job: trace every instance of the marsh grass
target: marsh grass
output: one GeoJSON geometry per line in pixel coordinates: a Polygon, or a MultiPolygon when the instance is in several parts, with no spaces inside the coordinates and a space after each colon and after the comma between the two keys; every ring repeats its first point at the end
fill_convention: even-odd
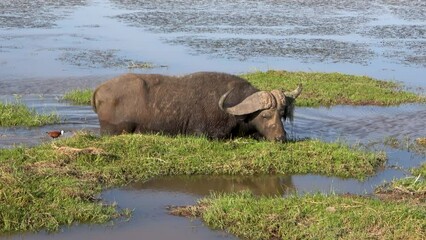
{"type": "MultiPolygon", "coordinates": [[[[405,103],[426,102],[426,98],[407,91],[403,91],[403,85],[394,82],[382,81],[364,76],[359,76],[336,73],[298,72],[276,71],[268,71],[266,72],[254,72],[241,75],[255,86],[262,90],[283,89],[287,91],[295,89],[299,83],[303,83],[303,92],[296,101],[297,106],[310,107],[342,105],[376,105],[383,106],[396,105],[405,103]]],[[[83,90],[74,90],[66,94],[66,99],[76,104],[90,104],[91,94],[93,90],[89,89],[83,90]]]]}
{"type": "Polygon", "coordinates": [[[416,153],[417,154],[426,156],[426,138],[423,137],[414,139],[407,137],[405,137],[399,138],[391,136],[393,137],[388,137],[384,139],[384,143],[385,145],[393,148],[402,150],[416,153]]]}
{"type": "Polygon", "coordinates": [[[0,127],[7,127],[22,126],[31,127],[57,123],[61,120],[58,115],[54,113],[46,114],[38,114],[34,109],[30,109],[22,103],[18,102],[10,103],[4,103],[0,102],[0,127]]]}
{"type": "Polygon", "coordinates": [[[394,180],[389,183],[382,184],[382,185],[376,188],[375,192],[380,198],[400,201],[404,201],[413,202],[422,205],[426,208],[426,163],[423,163],[420,167],[412,169],[411,171],[413,175],[405,178],[394,180]]]}
{"type": "Polygon", "coordinates": [[[424,239],[426,232],[426,207],[418,205],[412,205],[395,202],[386,202],[375,199],[360,196],[311,194],[301,196],[293,195],[284,198],[280,196],[274,197],[257,197],[248,192],[226,194],[214,194],[199,201],[198,205],[173,209],[173,214],[178,215],[200,217],[212,228],[225,230],[243,239],[424,239]]]}
{"type": "Polygon", "coordinates": [[[121,214],[113,206],[101,204],[96,197],[101,190],[115,186],[122,186],[130,182],[145,181],[156,176],[181,175],[242,175],[308,173],[353,177],[361,179],[374,173],[375,169],[384,163],[386,157],[381,153],[369,153],[348,147],[339,143],[326,143],[315,140],[308,140],[283,144],[257,141],[249,139],[238,139],[226,141],[212,141],[205,138],[193,137],[170,137],[158,135],[127,135],[99,137],[79,132],[76,136],[31,148],[0,149],[0,232],[7,232],[42,229],[55,230],[62,224],[68,225],[78,222],[87,222],[94,223],[107,221],[121,214]]]}
{"type": "Polygon", "coordinates": [[[350,75],[338,73],[322,73],[312,72],[313,73],[302,72],[271,71],[264,72],[255,72],[242,75],[242,77],[246,79],[259,88],[265,90],[280,89],[285,88],[286,91],[290,91],[296,88],[300,82],[303,86],[303,93],[297,98],[297,106],[311,107],[341,105],[376,105],[383,106],[396,105],[404,103],[426,102],[426,98],[407,91],[403,91],[403,86],[394,82],[376,80],[370,77],[350,75]]]}
{"type": "MultiPolygon", "coordinates": [[[[385,183],[377,187],[375,191],[376,195],[383,199],[388,199],[402,201],[409,201],[422,204],[426,204],[426,163],[423,163],[420,167],[411,169],[412,176],[411,176],[385,183]]],[[[384,145],[394,148],[414,153],[421,156],[426,156],[426,138],[422,137],[414,139],[414,140],[408,137],[399,138],[393,137],[389,137],[384,140],[384,145]]]]}
{"type": "Polygon", "coordinates": [[[77,105],[90,105],[91,101],[91,98],[93,91],[92,89],[76,89],[68,92],[63,96],[63,99],[77,105]]]}

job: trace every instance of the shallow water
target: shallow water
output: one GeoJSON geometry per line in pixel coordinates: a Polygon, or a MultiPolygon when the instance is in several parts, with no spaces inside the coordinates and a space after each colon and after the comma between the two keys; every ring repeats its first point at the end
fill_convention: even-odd
{"type": "Polygon", "coordinates": [[[134,210],[130,221],[120,220],[113,223],[101,225],[81,225],[77,227],[63,228],[57,233],[50,234],[45,232],[33,234],[22,234],[18,236],[10,236],[11,239],[154,239],[186,239],[190,240],[203,239],[235,239],[237,238],[223,232],[211,230],[203,226],[199,220],[189,220],[185,218],[169,215],[166,210],[166,206],[173,205],[185,205],[194,204],[199,196],[170,191],[164,191],[153,189],[141,189],[130,187],[127,188],[111,190],[107,191],[102,194],[102,198],[107,201],[119,203],[120,207],[125,207],[134,210]]]}
{"type": "MultiPolygon", "coordinates": [[[[349,1],[310,0],[260,1],[242,0],[236,1],[96,0],[48,1],[5,0],[0,2],[0,101],[13,101],[18,100],[41,112],[56,112],[62,119],[61,124],[34,128],[0,128],[0,147],[7,148],[22,144],[31,146],[51,141],[44,132],[53,129],[64,129],[68,138],[81,129],[99,133],[99,127],[96,115],[89,106],[73,106],[61,100],[63,93],[76,88],[92,88],[111,77],[126,72],[181,74],[197,71],[221,71],[237,74],[257,70],[279,69],[297,71],[339,72],[371,76],[379,79],[403,82],[410,90],[424,93],[426,86],[426,1],[365,0],[349,1]],[[130,65],[148,62],[153,68],[129,69],[130,65]]],[[[294,124],[286,123],[287,132],[294,138],[318,138],[328,141],[342,140],[349,143],[366,145],[373,150],[385,150],[389,158],[385,167],[364,181],[312,175],[239,177],[175,177],[155,179],[151,181],[104,192],[102,198],[108,202],[117,201],[120,208],[136,209],[130,221],[104,225],[82,225],[63,229],[58,234],[18,234],[9,238],[40,239],[68,239],[83,238],[100,239],[135,238],[162,239],[207,239],[234,238],[222,232],[211,231],[200,222],[167,215],[165,205],[191,204],[211,191],[234,191],[249,189],[257,194],[280,195],[311,192],[369,194],[381,183],[406,176],[409,168],[417,166],[426,160],[424,156],[383,146],[383,139],[390,137],[413,139],[426,136],[426,106],[421,104],[409,104],[393,107],[366,106],[360,107],[340,106],[329,108],[297,108],[294,124]]]]}
{"type": "MultiPolygon", "coordinates": [[[[27,91],[27,87],[19,88],[13,83],[36,79],[40,84],[53,79],[68,79],[72,77],[110,76],[129,71],[128,66],[135,62],[151,62],[155,68],[149,69],[132,69],[137,72],[158,72],[170,74],[181,74],[195,71],[208,70],[238,73],[254,70],[281,69],[292,70],[338,72],[366,75],[382,79],[402,81],[410,87],[426,87],[425,71],[426,61],[426,14],[424,1],[359,0],[355,1],[248,1],[179,1],[81,0],[52,2],[40,0],[36,1],[39,7],[26,18],[21,16],[28,14],[26,1],[8,1],[0,3],[0,18],[4,20],[0,28],[0,61],[1,83],[13,88],[0,88],[3,93],[18,93],[27,91]]],[[[75,83],[74,87],[83,86],[75,83]]]]}

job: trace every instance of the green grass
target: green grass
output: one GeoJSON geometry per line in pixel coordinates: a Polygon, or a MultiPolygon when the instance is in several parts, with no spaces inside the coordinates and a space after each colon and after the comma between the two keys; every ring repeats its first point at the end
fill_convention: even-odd
{"type": "Polygon", "coordinates": [[[418,205],[412,205],[395,202],[386,202],[375,199],[357,196],[346,196],[315,194],[300,196],[293,195],[284,198],[280,196],[274,197],[257,197],[247,192],[228,194],[214,194],[207,198],[200,200],[198,205],[174,210],[175,214],[201,216],[208,226],[217,229],[223,229],[243,239],[384,239],[423,239],[426,234],[426,207],[418,205]]]}
{"type": "Polygon", "coordinates": [[[45,144],[31,148],[0,149],[0,232],[8,232],[45,229],[55,230],[62,224],[68,225],[78,222],[105,222],[119,214],[113,206],[104,206],[94,197],[108,187],[119,186],[136,181],[144,181],[157,176],[178,175],[242,175],[308,173],[360,178],[373,174],[375,169],[384,163],[386,157],[381,153],[368,153],[337,143],[326,143],[315,140],[284,143],[262,142],[249,139],[239,139],[227,141],[211,141],[204,138],[190,137],[170,137],[158,135],[127,135],[98,137],[85,134],[79,134],[71,138],[55,141],[51,144],[45,144]]]}
{"type": "MultiPolygon", "coordinates": [[[[394,82],[376,80],[370,77],[350,75],[338,73],[319,73],[276,71],[268,71],[266,72],[259,72],[249,73],[241,75],[255,86],[262,90],[285,89],[286,91],[295,89],[299,83],[303,83],[303,92],[299,97],[296,104],[299,106],[310,107],[341,105],[378,105],[383,106],[396,105],[405,103],[426,102],[426,98],[407,91],[402,90],[403,86],[394,82]]],[[[93,90],[89,89],[83,90],[73,90],[65,95],[65,99],[78,104],[90,104],[91,94],[93,90]]]]}
{"type": "Polygon", "coordinates": [[[302,93],[298,98],[296,104],[300,106],[312,107],[340,105],[379,105],[383,106],[394,105],[405,103],[426,102],[426,98],[422,97],[410,92],[402,91],[402,86],[394,82],[382,81],[364,76],[359,76],[336,73],[317,73],[277,71],[269,71],[265,72],[257,72],[241,75],[258,88],[265,90],[280,89],[285,88],[286,91],[290,91],[296,88],[298,83],[302,83],[303,87],[302,93]]]}
{"type": "Polygon", "coordinates": [[[18,102],[16,103],[4,103],[0,102],[0,127],[4,127],[23,126],[29,127],[40,126],[50,124],[58,123],[60,120],[59,116],[54,113],[48,114],[39,114],[33,109],[29,108],[23,104],[18,102]]]}
{"type": "Polygon", "coordinates": [[[73,104],[82,105],[90,105],[91,101],[91,98],[93,91],[92,89],[78,89],[74,90],[70,90],[72,91],[66,93],[63,97],[64,100],[72,102],[73,104]]]}

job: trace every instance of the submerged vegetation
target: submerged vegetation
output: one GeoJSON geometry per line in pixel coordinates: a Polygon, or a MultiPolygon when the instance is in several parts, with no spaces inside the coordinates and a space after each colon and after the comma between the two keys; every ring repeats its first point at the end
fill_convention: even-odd
{"type": "Polygon", "coordinates": [[[303,86],[303,91],[297,100],[297,106],[311,107],[341,105],[381,105],[386,106],[417,102],[426,102],[426,98],[407,91],[403,91],[403,86],[398,83],[378,80],[365,76],[359,76],[337,73],[317,73],[277,71],[268,71],[266,72],[255,72],[242,75],[246,79],[259,88],[266,90],[286,88],[286,90],[293,90],[301,82],[303,86]]]}
{"type": "Polygon", "coordinates": [[[24,126],[29,127],[40,126],[50,124],[58,123],[60,120],[59,116],[54,113],[48,114],[39,114],[33,109],[29,108],[23,104],[18,102],[14,103],[4,103],[0,102],[0,127],[5,127],[24,126]]]}
{"type": "Polygon", "coordinates": [[[194,206],[173,208],[171,214],[195,217],[200,217],[212,228],[225,230],[244,239],[423,239],[426,234],[426,210],[425,206],[395,202],[350,195],[331,195],[315,194],[299,196],[293,195],[284,198],[280,196],[274,197],[257,197],[248,192],[227,194],[215,194],[199,201],[198,205],[194,206]]]}
{"type": "Polygon", "coordinates": [[[416,153],[417,154],[426,156],[426,138],[422,137],[414,139],[412,139],[408,137],[399,138],[392,136],[393,137],[388,137],[384,139],[384,144],[393,148],[407,151],[416,153]]]}
{"type": "MultiPolygon", "coordinates": [[[[276,71],[269,71],[265,72],[257,72],[244,74],[241,76],[260,89],[265,90],[279,89],[292,90],[296,88],[299,83],[303,83],[303,91],[297,100],[297,106],[311,107],[341,105],[378,105],[383,106],[396,105],[405,103],[426,102],[426,98],[407,91],[403,91],[403,86],[398,83],[378,80],[364,76],[359,76],[336,73],[318,73],[298,72],[276,71]]],[[[93,90],[88,89],[84,90],[75,90],[66,94],[66,99],[77,104],[90,104],[91,93],[93,90]]]]}
{"type": "Polygon", "coordinates": [[[119,214],[113,206],[106,206],[97,201],[96,195],[103,189],[114,186],[121,186],[130,182],[147,180],[156,176],[179,175],[244,175],[269,174],[312,173],[348,177],[363,178],[374,173],[375,168],[383,164],[385,160],[384,154],[368,153],[356,149],[352,149],[339,143],[326,143],[314,140],[284,143],[262,142],[249,139],[238,139],[226,141],[212,141],[205,138],[193,137],[170,137],[158,135],[143,135],[139,134],[101,137],[80,133],[73,137],[30,148],[0,149],[0,214],[0,232],[7,232],[42,229],[55,230],[62,224],[71,224],[77,222],[104,222],[119,214]]]}

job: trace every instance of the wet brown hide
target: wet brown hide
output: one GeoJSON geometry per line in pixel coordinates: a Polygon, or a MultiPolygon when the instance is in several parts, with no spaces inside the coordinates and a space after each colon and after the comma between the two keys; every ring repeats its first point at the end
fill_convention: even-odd
{"type": "Polygon", "coordinates": [[[92,105],[99,118],[102,134],[115,134],[139,132],[159,132],[171,135],[182,134],[204,135],[213,138],[225,138],[248,135],[254,133],[260,134],[270,140],[282,140],[286,137],[281,121],[283,106],[275,104],[274,108],[262,110],[240,116],[236,116],[226,112],[226,108],[232,107],[242,102],[251,95],[259,91],[245,80],[237,76],[224,73],[206,72],[200,72],[179,77],[151,74],[126,74],[110,80],[100,85],[95,91],[92,98],[92,105]],[[219,106],[219,98],[232,89],[223,103],[223,111],[219,106]],[[266,119],[264,111],[268,111],[268,115],[273,123],[266,123],[260,119],[266,119]]]}

